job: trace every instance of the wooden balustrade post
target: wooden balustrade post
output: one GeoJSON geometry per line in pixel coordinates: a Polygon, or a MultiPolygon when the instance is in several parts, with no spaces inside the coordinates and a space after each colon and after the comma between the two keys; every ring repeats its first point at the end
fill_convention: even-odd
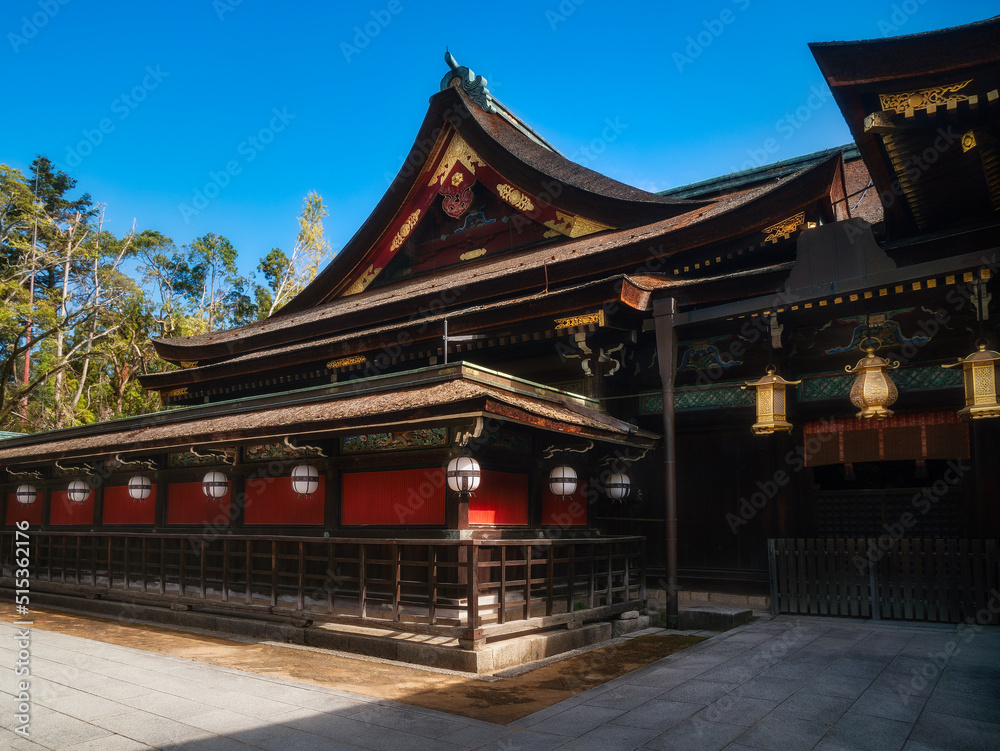
{"type": "Polygon", "coordinates": [[[467,627],[464,638],[459,638],[459,644],[463,649],[480,650],[485,645],[485,641],[480,621],[479,606],[479,547],[470,542],[463,545],[467,552],[467,583],[466,587],[467,599],[467,627]]]}

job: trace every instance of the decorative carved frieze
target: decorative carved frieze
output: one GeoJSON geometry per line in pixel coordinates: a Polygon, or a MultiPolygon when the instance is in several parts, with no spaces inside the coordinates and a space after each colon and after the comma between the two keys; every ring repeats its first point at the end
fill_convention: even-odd
{"type": "Polygon", "coordinates": [[[361,453],[443,447],[448,445],[447,429],[442,427],[416,429],[400,432],[393,432],[347,436],[341,439],[342,453],[361,453]]]}
{"type": "Polygon", "coordinates": [[[950,102],[965,101],[970,97],[966,94],[957,93],[971,83],[971,79],[962,82],[910,91],[882,94],[879,95],[881,107],[885,111],[894,111],[901,114],[910,111],[925,110],[930,107],[945,106],[950,102]]]}
{"type": "Polygon", "coordinates": [[[605,326],[605,320],[604,311],[601,310],[594,313],[587,314],[565,318],[555,319],[554,329],[557,330],[589,325],[605,326]]]}
{"type": "Polygon", "coordinates": [[[327,362],[325,367],[330,370],[333,370],[339,368],[366,363],[366,356],[362,355],[354,355],[332,360],[327,362]]]}
{"type": "Polygon", "coordinates": [[[319,447],[305,446],[294,447],[284,443],[276,443],[269,443],[245,446],[243,450],[243,457],[245,462],[264,462],[290,460],[308,457],[323,457],[323,452],[319,447]]]}
{"type": "Polygon", "coordinates": [[[805,215],[803,211],[799,213],[774,224],[764,229],[763,232],[765,235],[763,242],[775,243],[780,239],[789,235],[805,223],[805,215]]]}

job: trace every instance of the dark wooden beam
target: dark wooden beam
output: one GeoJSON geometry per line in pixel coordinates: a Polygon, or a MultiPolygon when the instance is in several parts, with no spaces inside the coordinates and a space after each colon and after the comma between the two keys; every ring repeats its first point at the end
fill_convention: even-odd
{"type": "MultiPolygon", "coordinates": [[[[997,248],[938,260],[847,279],[834,279],[822,285],[757,297],[717,306],[708,307],[679,314],[676,324],[680,326],[726,319],[811,301],[836,295],[843,295],[880,286],[904,284],[909,281],[988,266],[996,266],[1000,260],[997,248]]],[[[654,303],[654,310],[656,305],[665,301],[661,300],[654,303]]]]}
{"type": "Polygon", "coordinates": [[[666,620],[668,627],[676,628],[678,624],[678,602],[677,521],[676,442],[674,403],[674,384],[677,343],[675,328],[677,313],[676,299],[668,298],[654,303],[654,319],[656,331],[657,355],[663,391],[663,410],[664,478],[666,531],[666,620]]]}

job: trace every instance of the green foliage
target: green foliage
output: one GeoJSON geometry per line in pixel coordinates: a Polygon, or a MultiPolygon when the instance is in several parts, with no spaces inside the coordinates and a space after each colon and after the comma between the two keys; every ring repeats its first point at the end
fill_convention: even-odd
{"type": "Polygon", "coordinates": [[[320,196],[313,192],[306,197],[292,257],[275,247],[258,264],[265,284],[239,273],[237,249],[224,236],[211,232],[180,247],[157,230],[147,229],[120,237],[102,229],[104,207],[94,205],[89,194],[75,195],[76,180],[56,168],[48,158],[39,155],[32,163],[29,176],[0,163],[0,430],[30,431],[68,426],[157,411],[160,399],[142,388],[137,376],[173,368],[157,356],[151,342],[158,337],[190,336],[250,324],[271,314],[313,278],[329,251],[321,223],[327,212],[320,196]]]}

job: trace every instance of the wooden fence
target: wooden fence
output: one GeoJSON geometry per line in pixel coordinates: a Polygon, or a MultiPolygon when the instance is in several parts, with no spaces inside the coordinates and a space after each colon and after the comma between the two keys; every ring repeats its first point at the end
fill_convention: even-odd
{"type": "Polygon", "coordinates": [[[961,622],[1000,623],[1000,551],[995,540],[925,539],[893,539],[883,538],[820,539],[771,539],[769,545],[772,612],[957,623],[961,622]]]}
{"type": "MultiPolygon", "coordinates": [[[[32,590],[105,598],[138,604],[165,604],[283,615],[297,619],[361,624],[408,632],[456,637],[475,648],[490,636],[599,619],[642,606],[645,599],[644,537],[508,540],[431,540],[187,535],[34,531],[30,532],[30,566],[32,590]]],[[[0,586],[11,587],[15,560],[14,531],[1,531],[2,563],[0,586]]]]}

